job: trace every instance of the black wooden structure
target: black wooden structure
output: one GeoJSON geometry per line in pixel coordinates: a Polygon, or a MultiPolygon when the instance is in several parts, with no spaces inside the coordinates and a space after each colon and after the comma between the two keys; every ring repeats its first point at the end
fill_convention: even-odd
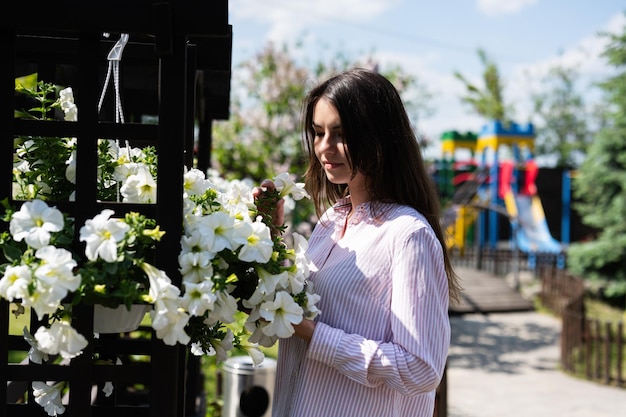
{"type": "MultiPolygon", "coordinates": [[[[182,223],[182,178],[185,166],[206,169],[209,165],[212,120],[229,118],[232,29],[228,22],[228,0],[112,0],[105,2],[70,0],[44,1],[35,0],[20,4],[5,5],[0,17],[0,117],[0,198],[12,200],[12,171],[15,136],[77,137],[77,180],[75,202],[53,202],[57,207],[74,216],[78,225],[107,207],[115,210],[117,216],[132,210],[154,217],[166,234],[159,246],[155,262],[176,284],[180,284],[177,261],[182,223]],[[135,146],[154,145],[159,153],[157,203],[138,205],[97,201],[96,194],[97,141],[101,138],[127,140],[135,146]],[[15,78],[36,71],[39,79],[72,87],[79,113],[77,122],[14,119],[15,78]],[[107,55],[122,33],[129,35],[120,66],[121,94],[126,116],[126,123],[115,123],[109,111],[111,104],[106,101],[98,112],[98,104],[107,68],[107,55]],[[145,115],[151,116],[152,123],[140,122],[145,115]]],[[[30,349],[22,336],[9,333],[10,304],[0,300],[0,374],[4,381],[0,386],[0,416],[46,416],[44,410],[33,401],[31,381],[68,381],[70,389],[64,416],[73,417],[103,416],[202,416],[203,381],[198,360],[189,356],[184,346],[167,346],[147,329],[140,336],[130,337],[124,334],[102,336],[97,340],[92,339],[82,355],[63,364],[8,363],[9,352],[26,352],[30,349]],[[95,354],[102,358],[127,358],[119,365],[102,365],[91,360],[95,354]],[[106,380],[114,383],[114,394],[106,399],[99,391],[106,380]]],[[[73,318],[73,325],[84,335],[92,334],[93,308],[83,306],[73,318]]],[[[35,319],[31,317],[31,328],[36,329],[35,319]]]]}

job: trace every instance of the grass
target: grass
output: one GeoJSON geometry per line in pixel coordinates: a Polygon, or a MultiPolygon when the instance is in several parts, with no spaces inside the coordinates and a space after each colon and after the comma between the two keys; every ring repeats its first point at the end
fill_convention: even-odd
{"type": "Polygon", "coordinates": [[[608,321],[612,322],[623,321],[626,317],[626,311],[620,309],[615,307],[596,299],[587,299],[585,302],[586,314],[588,318],[603,321],[608,321]]]}

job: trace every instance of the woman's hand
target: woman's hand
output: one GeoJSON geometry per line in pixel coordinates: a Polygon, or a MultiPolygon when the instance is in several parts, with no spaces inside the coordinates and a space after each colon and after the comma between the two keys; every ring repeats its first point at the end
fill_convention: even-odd
{"type": "Polygon", "coordinates": [[[316,324],[313,320],[304,319],[298,324],[293,325],[295,331],[295,335],[308,342],[310,342],[315,329],[316,324]]]}
{"type": "Polygon", "coordinates": [[[272,218],[272,223],[274,226],[281,227],[284,223],[284,198],[278,198],[278,194],[274,183],[270,180],[266,179],[257,187],[253,188],[252,193],[259,212],[272,218]]]}

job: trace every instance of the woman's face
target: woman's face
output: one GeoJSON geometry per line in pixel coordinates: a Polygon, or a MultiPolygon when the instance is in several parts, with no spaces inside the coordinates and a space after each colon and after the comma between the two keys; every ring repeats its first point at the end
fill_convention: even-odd
{"type": "Polygon", "coordinates": [[[355,178],[352,178],[352,168],[348,161],[348,151],[347,146],[344,142],[340,116],[334,105],[325,99],[321,97],[314,106],[313,115],[313,128],[315,132],[314,149],[316,155],[324,170],[329,181],[334,184],[348,184],[350,188],[351,192],[359,185],[364,183],[364,176],[358,172],[355,178]]]}

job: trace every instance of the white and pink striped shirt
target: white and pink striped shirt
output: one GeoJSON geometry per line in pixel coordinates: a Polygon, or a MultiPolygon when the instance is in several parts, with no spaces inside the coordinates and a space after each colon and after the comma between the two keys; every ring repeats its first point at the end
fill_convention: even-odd
{"type": "Polygon", "coordinates": [[[448,288],[441,245],[425,218],[413,208],[396,204],[377,205],[374,213],[369,203],[359,205],[346,226],[347,216],[351,206],[348,198],[341,201],[327,212],[310,237],[308,253],[313,263],[310,281],[321,298],[317,305],[321,311],[311,342],[307,343],[295,336],[279,341],[278,361],[272,415],[278,417],[432,417],[436,389],[442,377],[448,352],[450,337],[448,310],[448,288]],[[341,237],[345,225],[345,234],[341,237]]]}

